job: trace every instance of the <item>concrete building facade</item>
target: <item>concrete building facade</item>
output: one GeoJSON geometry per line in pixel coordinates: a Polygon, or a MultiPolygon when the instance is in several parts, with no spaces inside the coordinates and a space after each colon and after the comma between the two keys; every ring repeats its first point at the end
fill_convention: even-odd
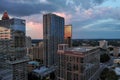
{"type": "Polygon", "coordinates": [[[43,63],[43,42],[40,42],[38,46],[34,46],[30,48],[28,48],[28,54],[31,60],[36,60],[42,63],[43,63]]]}
{"type": "Polygon", "coordinates": [[[99,46],[104,49],[107,49],[108,47],[108,42],[104,40],[100,41],[99,42],[99,46]]]}
{"type": "Polygon", "coordinates": [[[100,59],[100,50],[99,48],[91,47],[93,48],[89,47],[83,47],[79,48],[81,47],[75,48],[68,48],[68,45],[64,44],[60,44],[58,47],[59,61],[59,66],[57,76],[57,80],[97,80],[98,78],[97,74],[96,76],[95,74],[99,68],[100,66],[99,67],[100,59]]]}

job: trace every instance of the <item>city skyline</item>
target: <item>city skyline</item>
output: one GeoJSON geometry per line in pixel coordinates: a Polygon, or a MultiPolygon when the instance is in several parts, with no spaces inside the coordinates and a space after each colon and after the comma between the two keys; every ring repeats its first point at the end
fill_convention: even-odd
{"type": "Polygon", "coordinates": [[[14,18],[18,17],[26,20],[27,35],[33,38],[40,39],[42,39],[43,33],[43,23],[42,19],[43,14],[48,13],[52,13],[56,14],[65,18],[65,24],[72,24],[73,26],[73,38],[83,39],[88,38],[120,38],[119,34],[120,34],[120,12],[120,1],[118,0],[87,0],[89,1],[81,0],[65,0],[67,1],[61,0],[36,0],[36,2],[31,0],[21,0],[17,1],[13,0],[7,1],[9,0],[1,0],[0,7],[0,16],[1,18],[3,13],[6,9],[8,13],[10,17],[10,18],[14,18]],[[5,5],[5,4],[9,4],[10,5],[5,5]]]}

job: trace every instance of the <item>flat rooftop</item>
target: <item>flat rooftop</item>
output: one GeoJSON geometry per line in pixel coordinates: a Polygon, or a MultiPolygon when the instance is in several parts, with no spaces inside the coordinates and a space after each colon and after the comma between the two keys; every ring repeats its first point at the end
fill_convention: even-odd
{"type": "Polygon", "coordinates": [[[74,48],[69,48],[64,51],[73,51],[82,52],[80,53],[90,51],[91,50],[99,48],[97,47],[72,47],[74,48]]]}
{"type": "Polygon", "coordinates": [[[26,59],[22,58],[24,59],[13,60],[15,61],[9,61],[8,59],[7,63],[11,64],[15,64],[19,63],[28,62],[29,60],[30,59],[26,59]]]}
{"type": "Polygon", "coordinates": [[[50,73],[55,71],[56,70],[56,66],[52,66],[49,68],[48,68],[44,66],[41,67],[33,70],[34,74],[35,73],[38,75],[44,76],[50,74],[50,73]]]}

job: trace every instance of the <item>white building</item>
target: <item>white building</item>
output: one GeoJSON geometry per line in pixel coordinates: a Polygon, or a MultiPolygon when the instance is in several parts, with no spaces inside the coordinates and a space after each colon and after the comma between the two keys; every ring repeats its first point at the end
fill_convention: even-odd
{"type": "Polygon", "coordinates": [[[107,49],[108,47],[108,42],[105,40],[101,40],[103,41],[99,41],[99,46],[104,49],[107,49]]]}

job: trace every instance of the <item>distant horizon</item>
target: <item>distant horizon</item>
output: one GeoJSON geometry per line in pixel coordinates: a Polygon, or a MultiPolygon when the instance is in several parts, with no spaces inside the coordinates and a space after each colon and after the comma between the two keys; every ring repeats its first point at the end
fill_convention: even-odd
{"type": "MultiPolygon", "coordinates": [[[[93,39],[98,39],[102,40],[109,39],[120,39],[120,38],[103,38],[105,39],[101,38],[90,38],[93,39]]],[[[31,39],[34,40],[44,40],[42,39],[31,39]]],[[[75,38],[78,39],[80,38],[75,38]]],[[[82,38],[81,37],[81,39],[82,39],[82,38]]],[[[86,37],[86,39],[87,39],[87,38],[86,37]]],[[[72,38],[72,40],[73,40],[73,39],[72,38]]]]}

